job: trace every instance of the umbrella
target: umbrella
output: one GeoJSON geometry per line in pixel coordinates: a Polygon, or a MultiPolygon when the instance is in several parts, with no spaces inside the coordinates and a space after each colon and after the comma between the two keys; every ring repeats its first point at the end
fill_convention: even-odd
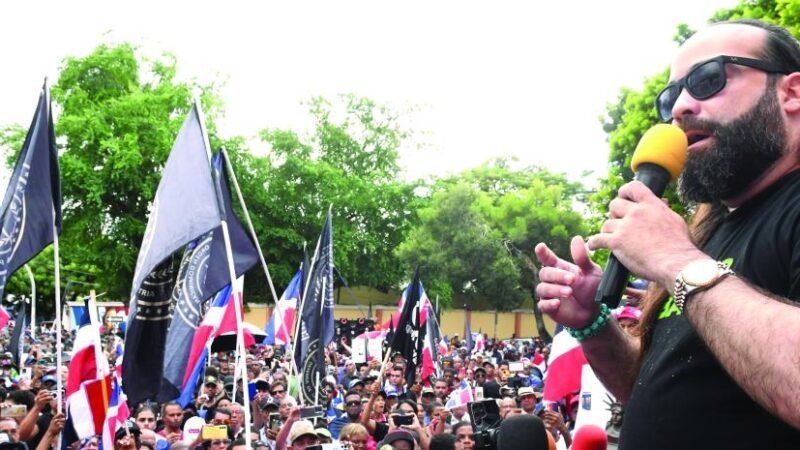
{"type": "MultiPolygon", "coordinates": [[[[213,352],[224,351],[234,351],[236,348],[236,331],[222,333],[214,339],[212,343],[211,350],[213,352]]],[[[266,337],[266,331],[248,322],[243,322],[242,325],[243,331],[246,335],[249,332],[253,337],[256,343],[262,343],[266,337]]]]}

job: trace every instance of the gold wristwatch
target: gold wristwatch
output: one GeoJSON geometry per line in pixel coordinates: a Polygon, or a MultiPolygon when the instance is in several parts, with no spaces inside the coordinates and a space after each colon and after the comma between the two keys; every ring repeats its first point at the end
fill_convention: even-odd
{"type": "Polygon", "coordinates": [[[683,313],[686,301],[689,296],[711,288],[729,275],[735,273],[723,263],[709,259],[693,261],[686,265],[683,270],[679,273],[675,281],[673,297],[674,303],[680,312],[683,313]]]}

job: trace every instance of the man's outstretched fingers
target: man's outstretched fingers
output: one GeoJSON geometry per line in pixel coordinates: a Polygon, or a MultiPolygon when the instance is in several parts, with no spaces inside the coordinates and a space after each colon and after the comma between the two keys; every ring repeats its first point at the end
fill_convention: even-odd
{"type": "Polygon", "coordinates": [[[572,259],[581,271],[587,272],[593,270],[595,266],[589,255],[589,251],[583,237],[577,236],[571,240],[570,247],[572,259]]]}

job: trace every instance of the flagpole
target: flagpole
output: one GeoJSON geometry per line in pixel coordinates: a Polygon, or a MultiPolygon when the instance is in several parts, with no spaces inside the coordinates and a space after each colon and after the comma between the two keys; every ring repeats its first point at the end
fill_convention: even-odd
{"type": "MultiPolygon", "coordinates": [[[[246,220],[250,234],[254,241],[256,249],[270,288],[271,293],[275,302],[276,311],[284,318],[283,310],[281,306],[264,256],[261,247],[259,240],[254,228],[252,220],[245,202],[236,176],[226,150],[225,147],[221,147],[220,151],[225,160],[227,171],[235,189],[238,199],[246,220]]],[[[294,368],[295,374],[299,373],[293,358],[290,367],[290,374],[294,368]]],[[[285,329],[285,324],[280,325],[285,329]]]]}
{"type": "MultiPolygon", "coordinates": [[[[294,368],[297,383],[299,387],[298,392],[299,401],[300,405],[304,405],[304,395],[301,380],[301,376],[295,360],[296,343],[301,337],[300,335],[302,319],[302,313],[305,301],[306,279],[306,274],[302,266],[307,258],[306,248],[307,242],[304,241],[303,247],[304,253],[303,263],[301,265],[301,294],[296,306],[295,320],[293,334],[290,336],[292,340],[291,344],[290,361],[290,375],[291,373],[291,368],[294,368]]],[[[309,266],[304,269],[310,271],[314,264],[309,263],[309,266]]]]}
{"type": "Polygon", "coordinates": [[[62,398],[63,386],[61,374],[62,358],[62,310],[60,290],[60,275],[59,252],[59,244],[58,231],[55,222],[55,212],[53,208],[53,215],[54,219],[53,228],[53,234],[54,238],[53,245],[54,253],[55,301],[56,315],[55,319],[56,325],[56,362],[57,372],[56,377],[57,389],[56,393],[57,407],[57,413],[62,414],[62,398]]]}
{"type": "Polygon", "coordinates": [[[32,334],[35,338],[36,332],[36,288],[35,279],[33,273],[28,264],[23,267],[25,267],[27,273],[30,279],[31,285],[31,297],[31,327],[32,334]]]}
{"type": "MultiPolygon", "coordinates": [[[[242,315],[241,293],[236,282],[236,276],[233,255],[228,226],[225,214],[220,214],[220,224],[223,236],[228,264],[231,286],[231,293],[233,297],[236,320],[237,332],[237,348],[235,353],[240,353],[239,363],[236,368],[241,373],[243,382],[243,403],[245,427],[245,444],[247,448],[251,447],[252,440],[250,435],[251,429],[251,413],[249,403],[249,394],[244,388],[244,381],[247,377],[246,370],[243,363],[244,359],[243,355],[244,349],[242,315]]],[[[200,103],[199,98],[195,97],[194,102],[206,149],[208,155],[209,167],[211,171],[211,149],[203,113],[200,103]]],[[[233,389],[235,402],[236,381],[234,378],[234,385],[233,389]]],[[[215,183],[217,190],[218,192],[219,183],[215,183]]],[[[216,192],[219,200],[220,193],[216,192]]],[[[218,208],[221,206],[218,201],[218,208]]]]}
{"type": "Polygon", "coordinates": [[[248,226],[251,236],[256,244],[256,249],[267,279],[270,289],[272,295],[277,307],[279,298],[277,294],[264,256],[247,207],[244,200],[239,184],[226,150],[224,146],[220,150],[225,160],[228,174],[236,191],[237,196],[248,226]]]}
{"type": "MultiPolygon", "coordinates": [[[[61,320],[62,312],[60,284],[60,263],[59,250],[58,227],[56,221],[56,216],[55,205],[51,203],[51,209],[53,220],[52,224],[53,236],[54,264],[54,288],[55,290],[54,295],[55,299],[56,315],[55,319],[56,323],[56,363],[57,367],[56,382],[57,392],[56,396],[57,404],[57,412],[59,415],[62,411],[62,379],[61,375],[62,355],[63,351],[62,346],[62,325],[61,320]]],[[[47,78],[44,79],[44,87],[45,103],[48,110],[48,115],[52,118],[49,87],[47,78]]],[[[60,446],[60,438],[58,443],[60,446]]]]}

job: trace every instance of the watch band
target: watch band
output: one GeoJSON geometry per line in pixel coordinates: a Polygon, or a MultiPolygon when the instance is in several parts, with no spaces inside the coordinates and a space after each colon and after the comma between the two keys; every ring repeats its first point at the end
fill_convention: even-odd
{"type": "Polygon", "coordinates": [[[716,278],[712,281],[702,286],[694,286],[689,290],[689,286],[685,281],[682,273],[677,277],[675,281],[673,299],[675,305],[682,314],[685,308],[686,302],[692,295],[705,291],[715,286],[729,275],[733,275],[734,273],[728,266],[721,262],[717,261],[718,272],[716,278]]]}

